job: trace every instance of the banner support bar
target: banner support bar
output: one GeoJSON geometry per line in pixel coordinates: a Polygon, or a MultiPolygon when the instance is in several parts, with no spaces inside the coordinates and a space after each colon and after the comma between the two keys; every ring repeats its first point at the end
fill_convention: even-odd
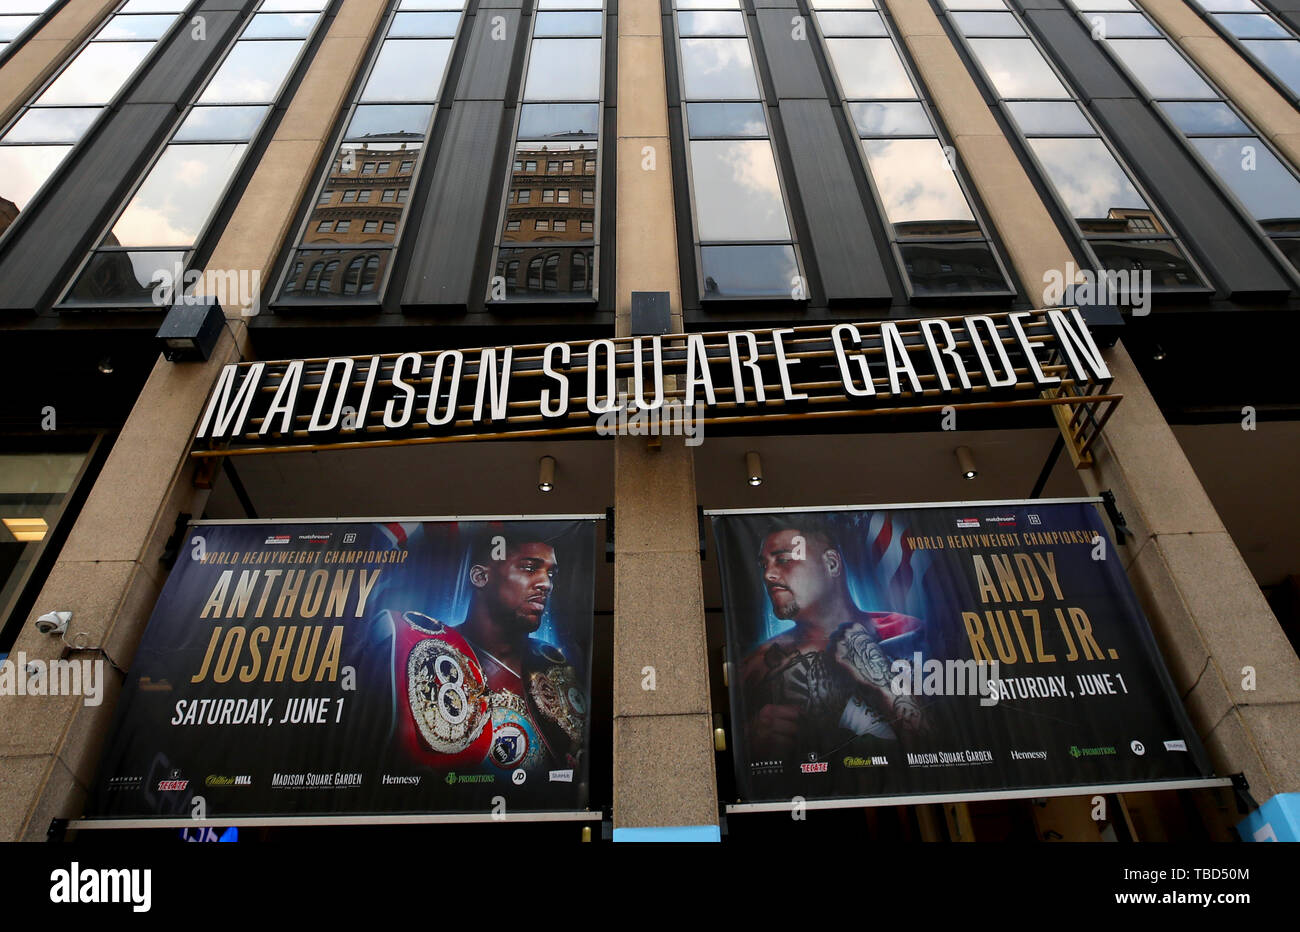
{"type": "Polygon", "coordinates": [[[447,824],[501,822],[600,822],[603,814],[597,811],[540,811],[517,813],[442,813],[370,815],[263,816],[196,819],[184,817],[170,818],[88,818],[68,820],[62,826],[63,830],[179,828],[272,827],[364,825],[447,824]]]}
{"type": "MultiPolygon", "coordinates": [[[[889,806],[939,804],[1017,799],[1030,799],[1115,793],[1145,792],[1234,786],[1234,779],[1223,777],[1082,786],[1034,788],[1009,790],[835,799],[809,799],[802,802],[803,809],[828,809],[867,808],[889,806]]],[[[728,804],[725,808],[727,815],[760,812],[790,812],[792,803],[787,801],[728,804]]]]}
{"type": "Polygon", "coordinates": [[[1101,503],[1104,499],[1098,495],[1089,497],[1039,498],[1016,500],[963,500],[928,502],[864,504],[831,506],[815,505],[776,508],[766,507],[726,509],[705,509],[704,516],[717,516],[755,514],[779,514],[792,513],[870,511],[909,508],[915,509],[990,506],[1020,506],[1077,503],[1101,503]]]}

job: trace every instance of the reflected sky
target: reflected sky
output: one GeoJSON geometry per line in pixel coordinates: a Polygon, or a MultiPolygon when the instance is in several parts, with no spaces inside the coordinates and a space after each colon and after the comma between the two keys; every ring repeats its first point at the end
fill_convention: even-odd
{"type": "Polygon", "coordinates": [[[12,16],[0,15],[0,42],[8,42],[14,39],[31,23],[35,21],[36,16],[12,16]]]}
{"type": "Polygon", "coordinates": [[[93,42],[86,46],[41,96],[37,103],[45,105],[106,104],[110,102],[137,67],[154,47],[155,42],[122,42],[100,43],[93,42]]]}
{"type": "Polygon", "coordinates": [[[702,11],[678,13],[679,34],[684,36],[746,36],[742,12],[737,11],[702,11]]]}
{"type": "Polygon", "coordinates": [[[454,37],[461,17],[460,12],[406,12],[396,14],[387,37],[454,37]]]}
{"type": "Polygon", "coordinates": [[[790,239],[771,143],[766,140],[719,140],[715,141],[691,141],[690,153],[700,241],[742,241],[790,239]]]}
{"type": "Polygon", "coordinates": [[[175,15],[119,15],[111,18],[95,37],[97,40],[118,39],[147,39],[156,40],[162,36],[177,18],[175,15]]]}
{"type": "Polygon", "coordinates": [[[1300,183],[1256,137],[1228,137],[1224,138],[1196,138],[1191,141],[1257,220],[1274,220],[1286,218],[1300,218],[1300,183]]]}
{"type": "Polygon", "coordinates": [[[691,99],[758,99],[759,94],[748,43],[744,38],[709,38],[705,39],[681,39],[680,44],[686,98],[691,99]]]}
{"type": "Polygon", "coordinates": [[[860,39],[830,38],[825,41],[846,99],[871,98],[915,97],[916,93],[890,39],[860,39]]]}
{"type": "Polygon", "coordinates": [[[249,140],[267,111],[268,107],[258,106],[244,107],[195,107],[173,137],[174,141],[240,140],[249,140]]]}
{"type": "Polygon", "coordinates": [[[858,11],[850,12],[820,12],[816,19],[824,35],[828,37],[840,36],[846,37],[887,36],[880,13],[858,11]]]}
{"type": "Polygon", "coordinates": [[[1015,17],[1010,12],[967,12],[954,14],[952,18],[962,33],[968,36],[978,35],[991,36],[1021,36],[1025,34],[1015,17]]]}
{"type": "Polygon", "coordinates": [[[1269,16],[1260,14],[1225,14],[1214,17],[1234,35],[1239,38],[1289,38],[1290,34],[1269,16]]]}
{"type": "Polygon", "coordinates": [[[603,16],[599,11],[589,12],[545,12],[536,14],[534,28],[534,37],[587,36],[600,36],[603,16]]]}
{"type": "Polygon", "coordinates": [[[937,139],[908,139],[904,140],[868,140],[863,143],[873,177],[888,219],[893,225],[919,221],[974,221],[974,216],[937,139]]]}
{"type": "Polygon", "coordinates": [[[246,147],[242,144],[219,145],[171,145],[164,152],[115,224],[111,234],[119,246],[192,246],[234,171],[246,147]]]}
{"type": "Polygon", "coordinates": [[[306,37],[319,18],[318,13],[285,13],[281,14],[260,14],[253,17],[249,25],[241,35],[241,39],[296,37],[306,37]]]}
{"type": "Polygon", "coordinates": [[[409,40],[387,40],[380,51],[360,99],[364,101],[436,101],[445,64],[453,42],[446,39],[431,39],[409,40]]]}
{"type": "Polygon", "coordinates": [[[1095,135],[1095,131],[1075,103],[1066,102],[1015,101],[1007,104],[1008,110],[1026,135],[1044,134],[1059,135],[1064,134],[1095,135]]]}
{"type": "Polygon", "coordinates": [[[853,102],[847,105],[860,136],[925,135],[934,135],[934,129],[922,105],[918,102],[867,103],[853,102]]]}
{"type": "Polygon", "coordinates": [[[688,128],[692,138],[711,136],[754,137],[766,137],[767,131],[762,106],[759,102],[747,103],[706,103],[687,103],[688,128]]]}
{"type": "Polygon", "coordinates": [[[1070,98],[1069,94],[1032,42],[1027,39],[971,39],[969,44],[1001,98],[1070,98]]]}
{"type": "Polygon", "coordinates": [[[1279,42],[1271,41],[1247,40],[1243,44],[1295,94],[1300,95],[1300,42],[1294,41],[1279,42]]]}
{"type": "Polygon", "coordinates": [[[4,142],[77,142],[102,110],[98,108],[34,108],[27,111],[4,136],[4,142]]]}
{"type": "Polygon", "coordinates": [[[1149,209],[1119,164],[1100,139],[1030,139],[1029,143],[1072,216],[1081,221],[1107,218],[1112,209],[1149,209]]]}
{"type": "Polygon", "coordinates": [[[433,108],[429,105],[363,105],[357,107],[347,130],[345,138],[356,139],[369,136],[402,135],[411,134],[421,136],[427,131],[433,108]]]}
{"type": "Polygon", "coordinates": [[[536,39],[531,44],[524,96],[524,100],[597,100],[600,96],[600,39],[536,39]]]}
{"type": "Polygon", "coordinates": [[[199,103],[272,103],[303,43],[299,40],[239,42],[234,47],[200,97],[199,103]]]}
{"type": "MultiPolygon", "coordinates": [[[[14,203],[20,211],[26,207],[31,198],[71,150],[71,146],[0,146],[0,198],[14,203]]],[[[0,212],[0,224],[7,224],[0,212]]],[[[2,232],[5,226],[0,226],[2,232]]]]}
{"type": "Polygon", "coordinates": [[[1111,39],[1106,42],[1153,98],[1214,98],[1219,96],[1196,73],[1167,40],[1111,39]]]}
{"type": "Polygon", "coordinates": [[[1197,134],[1250,133],[1249,129],[1235,114],[1226,103],[1217,102],[1166,102],[1158,104],[1185,134],[1197,134]]]}

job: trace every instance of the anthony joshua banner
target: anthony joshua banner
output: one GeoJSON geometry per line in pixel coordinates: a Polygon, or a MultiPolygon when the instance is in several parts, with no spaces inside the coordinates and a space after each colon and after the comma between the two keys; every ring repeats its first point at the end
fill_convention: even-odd
{"type": "Polygon", "coordinates": [[[731,513],[712,517],[723,578],[737,781],[746,801],[882,796],[1138,783],[1208,777],[1211,769],[1184,712],[1116,553],[1093,505],[1069,502],[769,514],[731,513]]]}
{"type": "Polygon", "coordinates": [[[154,610],[118,704],[115,727],[88,813],[93,817],[204,815],[208,818],[263,815],[575,810],[586,807],[588,708],[593,601],[594,521],[542,519],[527,521],[195,525],[154,610]]]}

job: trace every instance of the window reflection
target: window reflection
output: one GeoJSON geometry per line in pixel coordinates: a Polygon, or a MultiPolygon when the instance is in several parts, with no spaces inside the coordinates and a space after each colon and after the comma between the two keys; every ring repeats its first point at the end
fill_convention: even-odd
{"type": "Polygon", "coordinates": [[[524,96],[526,100],[569,100],[598,99],[600,95],[600,53],[601,41],[597,39],[537,39],[531,44],[524,96]]]}
{"type": "Polygon", "coordinates": [[[872,98],[915,97],[915,90],[890,39],[856,39],[830,38],[825,41],[845,98],[872,98]]]}
{"type": "Polygon", "coordinates": [[[177,270],[183,268],[186,253],[182,251],[130,251],[106,249],[95,252],[72,286],[67,299],[80,302],[126,304],[153,304],[155,287],[175,279],[177,270]]]}
{"type": "Polygon", "coordinates": [[[775,163],[770,142],[766,140],[696,140],[689,143],[693,183],[695,190],[699,235],[702,242],[773,239],[786,239],[790,237],[775,163]]]}
{"type": "Polygon", "coordinates": [[[1177,51],[1166,40],[1112,39],[1106,43],[1154,98],[1213,98],[1218,96],[1177,51]]]}
{"type": "Polygon", "coordinates": [[[71,150],[71,146],[0,146],[0,234],[7,230],[36,193],[71,150]]]}
{"type": "Polygon", "coordinates": [[[799,283],[799,268],[792,245],[765,245],[702,246],[700,251],[705,298],[791,297],[799,283]]]}
{"type": "Polygon", "coordinates": [[[682,69],[685,82],[685,98],[690,99],[707,99],[724,100],[728,99],[757,100],[760,96],[747,40],[742,38],[680,39],[682,69]]]}
{"type": "Polygon", "coordinates": [[[1191,141],[1252,215],[1269,229],[1268,222],[1293,221],[1300,217],[1300,183],[1272,152],[1253,137],[1225,137],[1221,138],[1195,138],[1191,141]],[[1248,151],[1254,158],[1246,159],[1248,151]]]}
{"type": "Polygon", "coordinates": [[[219,145],[172,145],[166,149],[113,227],[104,244],[108,246],[192,246],[208,217],[236,169],[246,147],[241,144],[219,145]]]}
{"type": "Polygon", "coordinates": [[[1030,145],[1071,214],[1085,232],[1104,230],[1126,210],[1149,211],[1149,206],[1137,191],[1113,156],[1100,139],[1030,139],[1030,145]]]}
{"type": "Polygon", "coordinates": [[[452,41],[443,39],[403,39],[384,41],[360,98],[361,102],[382,101],[429,101],[437,98],[446,62],[451,50],[452,41]]]}
{"type": "Polygon", "coordinates": [[[154,42],[93,42],[86,46],[39,98],[38,105],[106,105],[114,98],[135,70],[154,47],[154,42]]]}
{"type": "Polygon", "coordinates": [[[998,95],[1005,98],[1070,98],[1069,94],[1029,39],[970,39],[968,43],[998,95]]]}
{"type": "Polygon", "coordinates": [[[899,235],[980,235],[979,227],[937,139],[908,139],[904,140],[868,140],[863,143],[873,177],[887,217],[899,235]]]}

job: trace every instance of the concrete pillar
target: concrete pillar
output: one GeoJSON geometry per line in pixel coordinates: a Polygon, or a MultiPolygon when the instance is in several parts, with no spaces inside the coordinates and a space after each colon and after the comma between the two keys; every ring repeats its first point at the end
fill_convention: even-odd
{"type": "Polygon", "coordinates": [[[1182,0],[1141,0],[1141,4],[1166,33],[1246,114],[1264,136],[1271,142],[1294,164],[1300,165],[1300,115],[1269,81],[1204,19],[1182,0]]]}
{"type": "Polygon", "coordinates": [[[42,84],[109,14],[119,0],[70,0],[33,35],[0,68],[0,126],[4,125],[42,84]]]}
{"type": "MultiPolygon", "coordinates": [[[[1111,488],[1137,538],[1119,551],[1159,642],[1166,664],[1219,774],[1245,772],[1260,802],[1276,793],[1300,790],[1300,665],[1263,596],[1122,343],[1105,354],[1115,379],[1113,391],[1125,395],[1094,453],[1094,466],[1081,474],[1091,492],[1111,488]],[[1242,689],[1246,666],[1255,669],[1255,690],[1242,689]]],[[[929,5],[902,0],[885,0],[968,172],[990,212],[1023,285],[1033,301],[1047,271],[1064,269],[1072,255],[929,5]]],[[[1142,0],[1148,10],[1182,8],[1181,0],[1142,0]]],[[[1290,118],[1296,114],[1274,93],[1276,111],[1290,118]]],[[[1241,449],[1248,456],[1250,434],[1243,433],[1241,449]]]]}
{"type": "MultiPolygon", "coordinates": [[[[614,838],[636,840],[638,829],[691,826],[695,833],[716,837],[717,798],[692,453],[680,438],[665,437],[660,448],[651,448],[643,437],[615,437],[615,503],[616,527],[614,671],[614,838]]],[[[629,334],[631,297],[633,291],[667,291],[670,295],[675,330],[682,330],[660,9],[657,0],[622,0],[618,15],[617,220],[617,333],[629,334]]]]}
{"type": "MultiPolygon", "coordinates": [[[[84,633],[91,647],[102,647],[115,666],[127,669],[167,572],[158,559],[180,512],[199,513],[189,446],[212,384],[225,364],[250,355],[241,306],[227,307],[228,329],[207,363],[173,364],[159,360],[125,424],[14,648],[32,659],[57,659],[61,643],[34,630],[34,617],[52,610],[72,610],[68,641],[84,633]]],[[[333,23],[212,255],[208,268],[255,271],[265,280],[289,229],[292,215],[315,175],[336,118],[384,9],[383,0],[349,0],[333,23]]],[[[0,840],[42,840],[52,817],[79,817],[101,754],[123,675],[106,666],[108,686],[101,705],[85,707],[80,697],[0,696],[0,840]]],[[[74,658],[98,656],[79,652],[74,658]]]]}

